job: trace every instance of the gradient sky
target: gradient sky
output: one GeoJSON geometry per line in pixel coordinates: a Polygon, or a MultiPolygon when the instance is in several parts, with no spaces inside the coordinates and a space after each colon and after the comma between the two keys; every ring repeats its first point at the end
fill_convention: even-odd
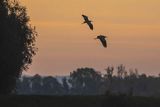
{"type": "Polygon", "coordinates": [[[92,67],[99,71],[104,71],[105,68],[110,65],[116,66],[120,64],[124,64],[127,68],[138,68],[141,73],[151,74],[156,75],[160,73],[160,11],[160,0],[21,0],[21,3],[27,7],[27,11],[31,19],[31,23],[36,26],[39,35],[37,39],[37,46],[39,50],[37,54],[34,58],[33,63],[27,73],[32,75],[37,73],[44,75],[67,75],[74,70],[80,67],[92,67]],[[86,25],[82,25],[83,20],[80,14],[85,14],[89,16],[93,21],[95,28],[94,32],[89,29],[86,25]],[[93,39],[99,34],[103,34],[108,36],[108,49],[103,48],[99,42],[93,39]]]}

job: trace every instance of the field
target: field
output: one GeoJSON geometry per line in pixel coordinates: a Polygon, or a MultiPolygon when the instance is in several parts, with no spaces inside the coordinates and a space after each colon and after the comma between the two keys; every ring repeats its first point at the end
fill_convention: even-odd
{"type": "Polygon", "coordinates": [[[110,97],[102,96],[38,96],[34,95],[30,96],[21,96],[13,95],[11,96],[0,96],[0,107],[160,107],[160,98],[146,97],[136,97],[118,96],[108,96],[110,97]]]}

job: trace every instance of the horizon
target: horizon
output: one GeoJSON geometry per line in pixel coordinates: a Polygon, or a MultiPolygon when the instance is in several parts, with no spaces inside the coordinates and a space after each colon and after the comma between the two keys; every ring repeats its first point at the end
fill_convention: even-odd
{"type": "Polygon", "coordinates": [[[160,72],[160,35],[160,19],[159,8],[160,1],[156,0],[120,0],[122,1],[114,0],[103,0],[99,1],[93,0],[76,0],[78,1],[70,0],[66,1],[52,0],[41,1],[35,0],[34,1],[28,0],[23,0],[19,1],[26,7],[31,20],[31,24],[36,27],[38,33],[37,42],[38,51],[37,55],[33,59],[33,64],[29,67],[28,74],[32,75],[36,74],[45,75],[54,75],[52,76],[61,75],[66,75],[78,68],[85,67],[89,67],[93,68],[98,71],[103,71],[108,66],[116,66],[121,64],[125,65],[127,69],[133,69],[137,68],[139,71],[139,73],[144,73],[148,75],[158,75],[160,72]],[[104,49],[100,42],[92,39],[101,34],[108,36],[108,47],[104,49]],[[93,20],[93,24],[95,29],[92,32],[87,25],[80,24],[83,22],[82,14],[88,15],[91,20],[93,20]]]}

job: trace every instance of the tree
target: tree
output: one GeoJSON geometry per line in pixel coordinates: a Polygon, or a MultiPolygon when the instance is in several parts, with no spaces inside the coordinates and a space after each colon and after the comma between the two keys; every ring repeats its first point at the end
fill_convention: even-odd
{"type": "Polygon", "coordinates": [[[123,76],[126,70],[125,71],[125,66],[122,64],[118,66],[117,69],[117,75],[119,78],[123,78],[123,76]]]}
{"type": "Polygon", "coordinates": [[[101,83],[102,78],[100,73],[96,71],[92,68],[78,68],[77,70],[72,72],[70,75],[70,82],[72,86],[72,91],[76,94],[97,94],[101,83]]]}
{"type": "Polygon", "coordinates": [[[52,94],[54,90],[55,91],[54,89],[53,91],[53,84],[54,86],[53,82],[54,78],[50,76],[46,76],[48,77],[44,77],[43,80],[43,87],[42,85],[43,89],[43,93],[48,94],[52,94]]]}
{"type": "Polygon", "coordinates": [[[109,80],[112,79],[113,75],[114,67],[110,67],[110,66],[105,69],[105,70],[107,74],[105,75],[109,80]]]}
{"type": "Polygon", "coordinates": [[[69,86],[67,81],[68,81],[66,77],[64,78],[63,78],[62,82],[63,80],[63,84],[64,94],[69,94],[69,86]]]}
{"type": "Polygon", "coordinates": [[[63,93],[63,88],[61,84],[57,81],[57,79],[51,76],[46,76],[48,77],[44,77],[43,80],[43,94],[52,95],[58,95],[59,93],[59,95],[63,93]]]}
{"type": "Polygon", "coordinates": [[[0,57],[0,94],[8,94],[13,92],[15,88],[16,80],[17,78],[21,76],[22,72],[27,70],[29,65],[32,63],[32,58],[36,53],[35,40],[37,33],[34,26],[33,29],[29,23],[30,19],[27,15],[26,9],[23,5],[22,7],[17,0],[11,1],[13,0],[0,0],[0,50],[1,48],[0,57]]]}
{"type": "Polygon", "coordinates": [[[112,79],[113,75],[114,67],[109,67],[111,66],[108,67],[105,69],[106,73],[105,78],[106,76],[106,80],[108,80],[108,88],[106,92],[106,94],[110,94],[110,93],[112,89],[112,79]]]}
{"type": "Polygon", "coordinates": [[[30,94],[31,92],[32,87],[31,86],[31,77],[24,76],[20,79],[17,79],[16,89],[17,88],[16,90],[17,94],[30,94]]]}
{"type": "Polygon", "coordinates": [[[42,90],[42,78],[39,74],[35,74],[32,78],[31,80],[32,84],[32,90],[31,88],[32,92],[32,93],[37,94],[41,94],[42,90]]]}

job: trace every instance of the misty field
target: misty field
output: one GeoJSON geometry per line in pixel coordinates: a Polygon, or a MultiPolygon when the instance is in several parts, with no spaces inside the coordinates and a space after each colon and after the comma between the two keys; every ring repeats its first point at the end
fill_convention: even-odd
{"type": "Polygon", "coordinates": [[[144,97],[136,97],[118,96],[108,96],[110,97],[102,96],[38,96],[34,95],[30,96],[21,96],[13,95],[11,96],[1,96],[0,99],[0,105],[3,107],[160,107],[160,98],[144,97]]]}

